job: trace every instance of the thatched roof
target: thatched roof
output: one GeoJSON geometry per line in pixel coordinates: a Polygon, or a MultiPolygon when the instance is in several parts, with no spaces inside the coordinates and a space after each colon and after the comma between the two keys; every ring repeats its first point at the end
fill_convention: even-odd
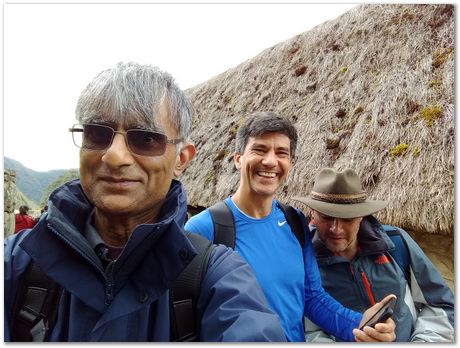
{"type": "Polygon", "coordinates": [[[299,133],[297,157],[286,183],[279,191],[277,198],[300,208],[306,208],[290,199],[293,195],[307,195],[320,168],[328,166],[337,168],[352,167],[359,173],[371,198],[389,200],[389,207],[377,216],[384,222],[423,232],[453,234],[454,154],[454,7],[450,5],[358,5],[335,20],[323,23],[311,30],[265,50],[255,57],[189,90],[195,110],[194,129],[192,136],[199,152],[182,178],[187,190],[190,205],[206,207],[234,192],[240,179],[232,160],[235,131],[245,116],[254,111],[274,110],[294,121],[299,133]]]}

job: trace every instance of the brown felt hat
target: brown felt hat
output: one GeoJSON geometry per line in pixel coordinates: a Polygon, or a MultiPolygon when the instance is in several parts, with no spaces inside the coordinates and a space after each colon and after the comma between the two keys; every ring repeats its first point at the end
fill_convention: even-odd
{"type": "Polygon", "coordinates": [[[325,215],[338,218],[351,218],[367,216],[385,208],[389,202],[385,201],[369,200],[366,193],[363,189],[358,174],[352,169],[346,169],[341,172],[331,168],[326,168],[321,170],[316,179],[312,190],[309,197],[293,197],[294,200],[304,203],[309,207],[325,215]]]}

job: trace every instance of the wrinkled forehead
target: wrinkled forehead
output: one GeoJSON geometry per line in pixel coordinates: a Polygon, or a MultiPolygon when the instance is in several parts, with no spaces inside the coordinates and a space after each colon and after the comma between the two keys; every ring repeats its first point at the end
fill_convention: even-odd
{"type": "Polygon", "coordinates": [[[268,131],[258,134],[254,134],[250,135],[247,139],[246,146],[249,144],[266,143],[272,143],[277,146],[286,147],[290,148],[291,144],[291,140],[286,132],[268,131]]]}

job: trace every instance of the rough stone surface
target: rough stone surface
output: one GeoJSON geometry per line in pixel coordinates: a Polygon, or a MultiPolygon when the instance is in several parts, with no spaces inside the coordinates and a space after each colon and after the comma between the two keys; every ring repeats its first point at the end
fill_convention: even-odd
{"type": "Polygon", "coordinates": [[[407,231],[411,236],[419,245],[436,267],[448,284],[453,292],[455,288],[454,279],[454,260],[452,256],[454,253],[454,237],[438,235],[427,233],[415,233],[412,231],[407,231]]]}
{"type": "Polygon", "coordinates": [[[14,232],[15,220],[14,211],[16,207],[16,184],[15,186],[16,178],[16,173],[11,170],[4,170],[4,236],[5,238],[9,235],[14,232]]]}

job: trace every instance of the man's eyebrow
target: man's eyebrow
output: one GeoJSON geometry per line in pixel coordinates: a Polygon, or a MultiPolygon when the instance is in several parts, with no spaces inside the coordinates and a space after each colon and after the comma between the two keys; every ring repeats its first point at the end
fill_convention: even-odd
{"type": "Polygon", "coordinates": [[[144,124],[131,124],[127,126],[127,129],[132,129],[147,130],[156,131],[156,130],[149,126],[144,124]]]}
{"type": "MultiPolygon", "coordinates": [[[[251,146],[261,146],[266,147],[270,145],[267,145],[263,142],[259,142],[256,141],[252,142],[251,146]]],[[[285,146],[284,145],[281,145],[276,147],[278,149],[284,148],[282,149],[290,149],[290,146],[289,145],[285,146]]]]}
{"type": "Polygon", "coordinates": [[[138,123],[134,123],[134,122],[125,125],[126,129],[132,129],[147,130],[159,133],[163,133],[164,135],[165,131],[162,128],[154,124],[138,123]]]}
{"type": "Polygon", "coordinates": [[[283,150],[290,151],[290,147],[288,146],[280,146],[275,149],[279,150],[283,150]]]}
{"type": "Polygon", "coordinates": [[[266,148],[267,146],[263,143],[262,143],[255,142],[251,144],[251,146],[252,148],[257,147],[262,147],[266,148]]]}

